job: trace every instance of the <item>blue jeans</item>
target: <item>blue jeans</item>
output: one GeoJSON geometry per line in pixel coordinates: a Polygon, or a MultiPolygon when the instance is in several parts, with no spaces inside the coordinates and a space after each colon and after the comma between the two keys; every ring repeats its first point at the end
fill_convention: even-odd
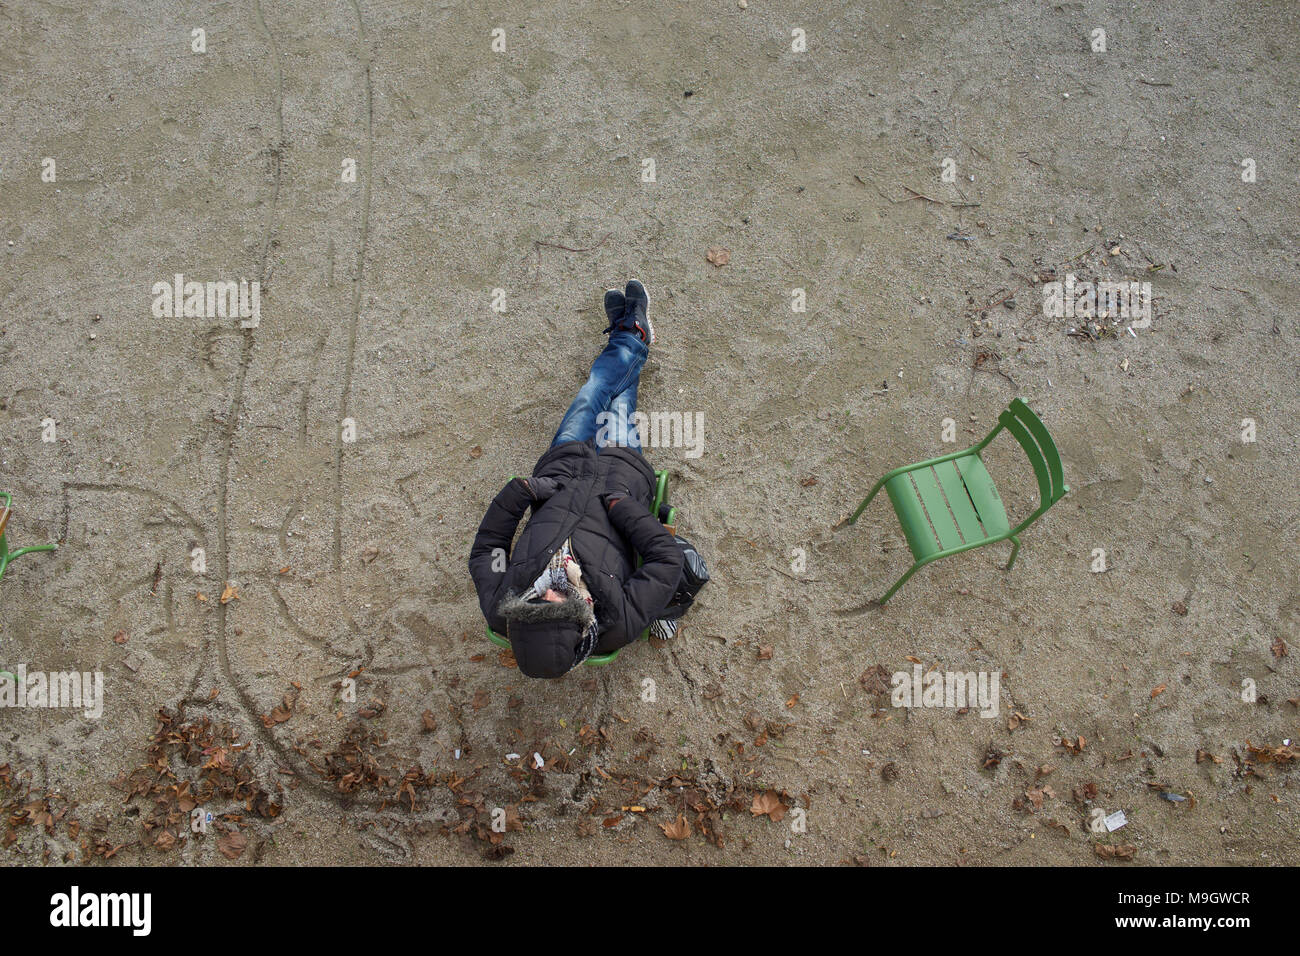
{"type": "Polygon", "coordinates": [[[565,442],[594,440],[598,447],[622,446],[641,451],[640,435],[633,419],[636,406],[639,375],[648,355],[648,346],[637,334],[627,331],[611,332],[607,345],[593,363],[589,377],[564,415],[551,446],[565,442]]]}

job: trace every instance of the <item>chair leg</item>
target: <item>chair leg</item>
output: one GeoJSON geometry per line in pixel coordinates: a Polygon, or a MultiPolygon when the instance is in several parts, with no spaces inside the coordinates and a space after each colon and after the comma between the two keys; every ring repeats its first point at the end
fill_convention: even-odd
{"type": "Polygon", "coordinates": [[[884,605],[898,590],[922,565],[921,563],[914,563],[904,575],[887,591],[883,597],[878,600],[878,604],[884,605]]]}
{"type": "Polygon", "coordinates": [[[883,480],[878,482],[872,489],[868,495],[861,503],[851,517],[844,523],[850,525],[854,524],[861,514],[869,504],[870,502],[883,486],[883,480]]]}
{"type": "Polygon", "coordinates": [[[41,545],[37,546],[29,546],[17,549],[9,553],[8,558],[10,561],[18,556],[28,553],[33,552],[50,551],[57,550],[57,545],[41,545]]]}
{"type": "Polygon", "coordinates": [[[57,550],[57,545],[41,545],[39,546],[30,546],[7,552],[0,559],[0,578],[1,580],[8,565],[14,558],[30,552],[49,551],[57,550]]]}
{"type": "Polygon", "coordinates": [[[1010,570],[1014,564],[1020,547],[1020,543],[1017,537],[1013,536],[1011,539],[1013,543],[1013,547],[1010,558],[1006,566],[1005,570],[1010,570]]]}

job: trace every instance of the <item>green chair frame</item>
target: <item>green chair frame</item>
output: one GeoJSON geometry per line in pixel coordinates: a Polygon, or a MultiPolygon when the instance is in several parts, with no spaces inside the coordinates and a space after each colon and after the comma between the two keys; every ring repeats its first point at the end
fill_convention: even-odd
{"type": "Polygon", "coordinates": [[[0,492],[0,497],[5,501],[0,511],[0,579],[3,579],[4,572],[10,562],[21,555],[36,552],[57,550],[57,544],[29,546],[9,551],[6,533],[7,524],[11,515],[12,495],[6,492],[0,492]]]}
{"type": "MultiPolygon", "coordinates": [[[[653,506],[653,513],[658,516],[663,506],[668,503],[669,492],[667,471],[660,470],[655,472],[656,482],[656,490],[653,506]]],[[[618,658],[621,648],[609,653],[589,656],[583,663],[587,666],[604,666],[618,658]]],[[[512,647],[507,638],[494,632],[489,625],[486,630],[488,639],[494,644],[507,649],[512,647]]],[[[677,508],[669,508],[666,525],[676,525],[677,508]]],[[[641,635],[642,641],[649,638],[649,627],[641,635]]],[[[641,556],[637,555],[637,567],[642,563],[641,556]]]]}
{"type": "Polygon", "coordinates": [[[1014,544],[1005,570],[1011,570],[1020,548],[1019,535],[1070,490],[1064,482],[1060,456],[1048,429],[1024,401],[1016,397],[999,417],[998,424],[983,440],[967,449],[890,471],[877,483],[845,524],[853,525],[883,486],[893,506],[915,562],[877,602],[882,605],[921,567],[943,558],[1008,539],[1014,544]],[[979,454],[1004,429],[1011,433],[1028,457],[1038,481],[1040,504],[1030,516],[1011,528],[998,491],[979,454]]]}

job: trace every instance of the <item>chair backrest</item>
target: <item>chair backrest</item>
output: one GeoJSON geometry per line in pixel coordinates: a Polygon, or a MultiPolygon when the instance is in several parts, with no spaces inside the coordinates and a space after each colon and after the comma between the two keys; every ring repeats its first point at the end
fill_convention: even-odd
{"type": "Polygon", "coordinates": [[[1000,424],[1008,430],[1024,450],[1033,468],[1039,484],[1040,506],[1031,517],[1021,527],[1033,520],[1066,494],[1069,490],[1063,479],[1063,471],[1059,453],[1050,434],[1040,419],[1023,400],[1016,397],[999,417],[1000,424]]]}

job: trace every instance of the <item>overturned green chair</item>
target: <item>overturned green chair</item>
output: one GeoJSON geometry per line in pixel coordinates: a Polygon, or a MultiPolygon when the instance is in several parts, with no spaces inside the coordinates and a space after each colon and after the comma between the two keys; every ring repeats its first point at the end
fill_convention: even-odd
{"type": "Polygon", "coordinates": [[[0,492],[0,498],[3,498],[3,507],[0,507],[0,579],[2,579],[7,565],[15,558],[31,552],[52,551],[58,549],[56,544],[30,546],[20,548],[9,552],[6,534],[7,525],[11,515],[11,507],[12,497],[10,493],[0,492]]]}
{"type": "MultiPolygon", "coordinates": [[[[664,507],[668,504],[668,472],[660,470],[655,472],[656,488],[652,511],[656,516],[662,516],[664,507]]],[[[600,666],[610,663],[618,657],[620,650],[616,650],[609,653],[589,656],[584,662],[587,666],[600,666]]],[[[487,630],[487,637],[494,644],[507,649],[512,647],[507,638],[494,632],[489,626],[487,630]]],[[[664,523],[671,531],[676,522],[677,509],[669,507],[664,523]]],[[[648,627],[642,634],[642,640],[647,639],[649,635],[648,627]]],[[[637,565],[641,565],[641,557],[637,555],[637,565]]]]}
{"type": "Polygon", "coordinates": [[[884,604],[920,568],[939,559],[1008,539],[1014,543],[1006,569],[1010,571],[1020,547],[1019,534],[1067,493],[1060,457],[1053,439],[1039,418],[1019,397],[999,416],[998,425],[979,443],[964,450],[890,471],[877,483],[845,524],[853,524],[883,486],[897,515],[915,562],[877,603],[884,604]],[[980,456],[981,451],[1005,428],[1024,449],[1038,480],[1040,504],[1035,511],[1012,529],[997,489],[980,456]]]}

